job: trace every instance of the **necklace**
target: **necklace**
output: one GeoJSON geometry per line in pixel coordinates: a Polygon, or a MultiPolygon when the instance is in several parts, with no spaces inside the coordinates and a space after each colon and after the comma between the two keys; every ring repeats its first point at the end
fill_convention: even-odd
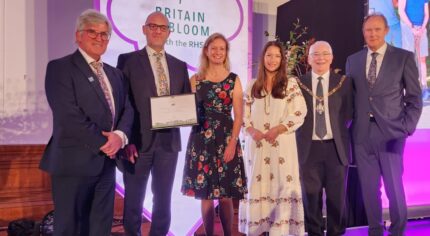
{"type": "Polygon", "coordinates": [[[270,115],[270,94],[266,94],[266,96],[264,98],[264,111],[266,115],[270,115]]]}
{"type": "MultiPolygon", "coordinates": [[[[313,97],[318,101],[321,103],[319,104],[323,103],[324,99],[324,97],[318,96],[313,93],[311,89],[310,89],[305,85],[301,82],[299,78],[296,78],[296,80],[300,87],[313,97]]],[[[327,97],[331,96],[332,95],[338,91],[341,87],[343,83],[347,77],[346,76],[342,76],[341,80],[339,82],[332,90],[328,92],[327,97]]],[[[317,110],[320,115],[324,110],[323,106],[317,106],[317,110]],[[320,113],[321,109],[321,107],[322,107],[322,112],[320,113]]]]}

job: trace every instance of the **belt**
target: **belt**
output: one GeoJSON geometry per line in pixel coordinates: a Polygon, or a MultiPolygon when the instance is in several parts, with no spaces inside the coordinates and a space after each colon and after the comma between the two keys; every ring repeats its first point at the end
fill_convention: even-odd
{"type": "Polygon", "coordinates": [[[312,140],[312,142],[321,143],[330,143],[334,142],[334,139],[327,139],[325,140],[312,140]]]}

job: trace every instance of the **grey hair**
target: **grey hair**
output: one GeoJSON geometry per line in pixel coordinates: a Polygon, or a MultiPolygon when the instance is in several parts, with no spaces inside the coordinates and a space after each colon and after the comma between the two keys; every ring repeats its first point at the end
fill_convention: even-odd
{"type": "Polygon", "coordinates": [[[386,28],[389,28],[388,23],[386,18],[382,13],[378,12],[374,12],[365,16],[363,23],[363,29],[365,24],[370,18],[376,17],[380,17],[383,21],[386,28]]]}
{"type": "Polygon", "coordinates": [[[93,9],[88,9],[84,11],[83,11],[79,17],[78,18],[76,24],[76,32],[83,30],[87,25],[92,24],[101,24],[105,23],[108,27],[108,32],[110,35],[112,31],[112,27],[111,24],[105,15],[104,15],[97,11],[93,9]]]}
{"type": "Polygon", "coordinates": [[[309,54],[311,54],[314,50],[314,46],[320,44],[320,45],[324,45],[328,47],[330,53],[333,54],[332,48],[330,44],[326,41],[317,41],[315,42],[310,46],[309,50],[309,54]]]}

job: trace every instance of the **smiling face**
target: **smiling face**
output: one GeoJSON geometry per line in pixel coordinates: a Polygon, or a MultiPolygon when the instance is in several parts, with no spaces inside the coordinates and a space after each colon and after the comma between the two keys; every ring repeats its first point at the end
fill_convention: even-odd
{"type": "Polygon", "coordinates": [[[383,16],[372,16],[366,20],[363,26],[363,35],[367,45],[370,50],[375,51],[379,49],[380,47],[384,45],[385,41],[385,37],[387,34],[389,30],[382,17],[383,16]]]}
{"type": "Polygon", "coordinates": [[[83,30],[78,31],[75,33],[76,41],[79,47],[84,51],[91,57],[96,60],[99,60],[102,54],[106,51],[109,40],[103,40],[100,33],[108,33],[108,25],[105,23],[96,23],[92,24],[89,24],[85,26],[83,30]],[[96,38],[90,38],[88,34],[88,29],[98,33],[96,38]]]}
{"type": "Polygon", "coordinates": [[[142,27],[143,33],[146,37],[147,43],[147,45],[153,49],[158,52],[164,49],[164,46],[170,34],[170,31],[168,27],[169,25],[168,19],[161,13],[159,12],[155,12],[151,14],[150,14],[147,19],[144,26],[142,27]],[[167,30],[163,30],[163,28],[165,29],[166,27],[167,25],[167,30]],[[153,26],[156,25],[155,27],[153,26]],[[152,26],[154,27],[149,27],[152,26]]]}
{"type": "Polygon", "coordinates": [[[273,45],[268,47],[264,55],[264,66],[266,73],[273,73],[277,72],[281,64],[282,56],[281,52],[281,48],[273,45]]]}
{"type": "Polygon", "coordinates": [[[216,38],[209,44],[207,48],[205,53],[208,59],[209,63],[214,64],[224,64],[225,61],[227,56],[227,46],[226,42],[222,39],[220,38],[216,38]]]}
{"type": "Polygon", "coordinates": [[[321,42],[317,42],[311,46],[309,53],[308,62],[311,67],[313,72],[319,75],[321,75],[329,71],[330,70],[330,66],[333,60],[332,50],[331,49],[328,43],[323,42],[319,41],[321,42]]]}

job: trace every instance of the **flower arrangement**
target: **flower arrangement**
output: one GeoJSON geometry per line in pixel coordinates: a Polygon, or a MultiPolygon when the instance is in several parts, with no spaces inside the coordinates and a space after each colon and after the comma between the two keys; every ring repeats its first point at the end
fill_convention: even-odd
{"type": "MultiPolygon", "coordinates": [[[[279,37],[275,35],[275,40],[279,41],[283,45],[287,61],[287,72],[289,76],[300,76],[307,72],[310,68],[307,62],[307,57],[309,50],[310,45],[314,43],[315,39],[303,40],[304,37],[307,33],[308,28],[301,26],[299,18],[297,21],[293,23],[293,29],[289,33],[289,40],[285,42],[282,42],[279,37]]],[[[268,31],[265,31],[265,36],[267,37],[271,36],[268,31]]]]}

